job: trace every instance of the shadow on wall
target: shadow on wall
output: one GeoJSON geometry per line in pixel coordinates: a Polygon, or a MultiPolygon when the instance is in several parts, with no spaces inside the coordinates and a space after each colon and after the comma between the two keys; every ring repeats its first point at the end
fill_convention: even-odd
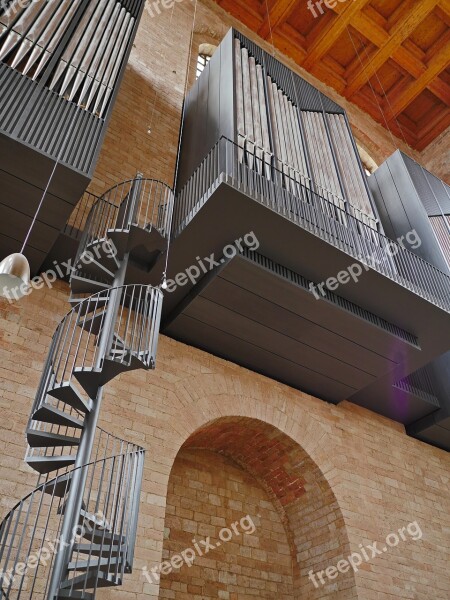
{"type": "Polygon", "coordinates": [[[316,587],[308,574],[326,569],[351,553],[343,517],[333,492],[323,474],[305,451],[289,437],[273,426],[254,419],[236,417],[218,419],[203,427],[190,437],[179,452],[172,469],[167,500],[163,560],[167,561],[192,549],[191,564],[182,561],[179,568],[167,569],[167,563],[162,563],[160,597],[181,600],[188,594],[200,594],[203,599],[249,597],[257,589],[259,598],[314,599],[327,597],[347,599],[358,598],[353,571],[340,573],[338,578],[316,587]],[[205,539],[209,539],[209,551],[205,553],[205,539]]]}
{"type": "Polygon", "coordinates": [[[129,63],[123,80],[101,152],[93,180],[89,187],[92,193],[99,195],[119,182],[133,178],[140,171],[146,176],[163,181],[172,186],[175,169],[181,114],[182,94],[177,95],[173,93],[173,84],[177,79],[176,75],[169,71],[166,79],[148,79],[129,63]],[[160,81],[161,86],[156,88],[160,81]]]}

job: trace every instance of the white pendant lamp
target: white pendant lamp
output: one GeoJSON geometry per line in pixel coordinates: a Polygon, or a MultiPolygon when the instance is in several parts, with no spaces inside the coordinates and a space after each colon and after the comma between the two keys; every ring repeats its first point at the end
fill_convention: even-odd
{"type": "Polygon", "coordinates": [[[30,281],[30,268],[28,260],[23,253],[48,190],[59,162],[56,161],[48,182],[43,194],[20,252],[11,254],[1,261],[0,266],[0,297],[10,298],[12,294],[16,300],[27,294],[30,281]]]}
{"type": "Polygon", "coordinates": [[[16,299],[23,297],[28,288],[30,281],[30,269],[28,261],[22,253],[14,253],[5,258],[0,264],[0,296],[5,297],[10,297],[13,295],[16,299]]]}

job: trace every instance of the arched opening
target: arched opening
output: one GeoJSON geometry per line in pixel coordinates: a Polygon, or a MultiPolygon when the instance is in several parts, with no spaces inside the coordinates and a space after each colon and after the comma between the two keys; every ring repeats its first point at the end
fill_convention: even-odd
{"type": "Polygon", "coordinates": [[[255,419],[235,417],[217,419],[198,430],[183,445],[173,465],[168,488],[163,556],[166,566],[161,569],[160,598],[176,600],[192,597],[229,600],[254,597],[290,599],[294,600],[324,598],[357,598],[353,571],[341,573],[331,579],[323,575],[320,579],[315,574],[335,565],[350,554],[348,538],[340,509],[329,483],[309,455],[292,439],[273,426],[255,419]]]}

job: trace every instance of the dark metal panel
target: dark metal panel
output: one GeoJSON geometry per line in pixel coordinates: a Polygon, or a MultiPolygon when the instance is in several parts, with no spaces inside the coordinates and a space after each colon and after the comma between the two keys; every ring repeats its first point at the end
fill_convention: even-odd
{"type": "MultiPolygon", "coordinates": [[[[366,342],[367,346],[352,340],[353,331],[343,331],[340,310],[336,309],[335,314],[340,317],[330,321],[335,330],[329,328],[321,320],[322,311],[316,306],[313,320],[313,311],[306,308],[308,298],[303,298],[290,310],[279,304],[280,296],[272,278],[272,294],[259,295],[249,284],[248,289],[241,285],[234,283],[227,278],[236,273],[236,269],[227,269],[222,275],[217,277],[213,285],[209,286],[201,293],[202,297],[224,307],[232,305],[234,312],[263,326],[267,326],[284,335],[305,344],[311,348],[349,364],[354,365],[357,369],[374,376],[383,374],[395,365],[386,351],[386,335],[383,336],[384,346],[381,350],[386,352],[387,356],[377,353],[370,349],[372,342],[366,331],[359,341],[366,342]],[[306,317],[305,313],[310,315],[310,319],[306,317]],[[340,328],[342,333],[336,333],[340,328]]],[[[246,265],[242,265],[237,273],[247,273],[246,265]]],[[[328,306],[328,313],[334,312],[328,306]]],[[[297,290],[297,300],[301,293],[297,290]]],[[[359,332],[355,329],[355,338],[359,332]]]]}
{"type": "MultiPolygon", "coordinates": [[[[414,184],[406,167],[403,154],[397,150],[368,180],[382,221],[388,236],[394,240],[414,230],[419,234],[421,245],[412,251],[445,273],[450,274],[450,271],[437,241],[436,237],[421,199],[421,192],[414,184]]],[[[422,179],[423,186],[429,190],[428,184],[422,179]]]]}
{"type": "Polygon", "coordinates": [[[181,315],[169,328],[166,333],[178,340],[198,347],[208,352],[212,352],[221,357],[237,363],[256,372],[331,402],[335,403],[340,400],[333,399],[346,397],[353,392],[351,388],[317,373],[296,363],[277,356],[244,340],[237,340],[234,336],[226,331],[220,330],[187,316],[181,315]]]}
{"type": "MultiPolygon", "coordinates": [[[[233,30],[230,30],[221,43],[217,52],[218,53],[220,48],[220,135],[232,140],[236,140],[236,130],[235,99],[234,60],[234,55],[233,42],[234,44],[233,30]]],[[[216,138],[215,142],[219,141],[216,138]]]]}
{"type": "Polygon", "coordinates": [[[364,371],[362,363],[349,364],[340,356],[336,356],[329,352],[319,350],[299,340],[299,333],[297,327],[289,333],[278,331],[271,314],[270,307],[262,321],[258,321],[247,315],[243,315],[235,310],[234,297],[229,298],[228,307],[207,298],[202,294],[184,312],[184,314],[232,335],[239,341],[245,341],[272,354],[301,367],[309,369],[317,374],[356,390],[369,384],[374,381],[375,377],[364,371]]]}

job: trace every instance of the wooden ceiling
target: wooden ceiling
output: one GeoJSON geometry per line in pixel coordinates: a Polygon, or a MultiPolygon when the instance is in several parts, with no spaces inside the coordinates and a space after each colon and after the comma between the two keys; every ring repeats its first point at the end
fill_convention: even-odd
{"type": "Polygon", "coordinates": [[[311,0],[308,8],[308,0],[215,0],[219,5],[286,55],[292,58],[302,67],[368,113],[376,120],[420,152],[450,125],[450,0],[311,0]]]}

